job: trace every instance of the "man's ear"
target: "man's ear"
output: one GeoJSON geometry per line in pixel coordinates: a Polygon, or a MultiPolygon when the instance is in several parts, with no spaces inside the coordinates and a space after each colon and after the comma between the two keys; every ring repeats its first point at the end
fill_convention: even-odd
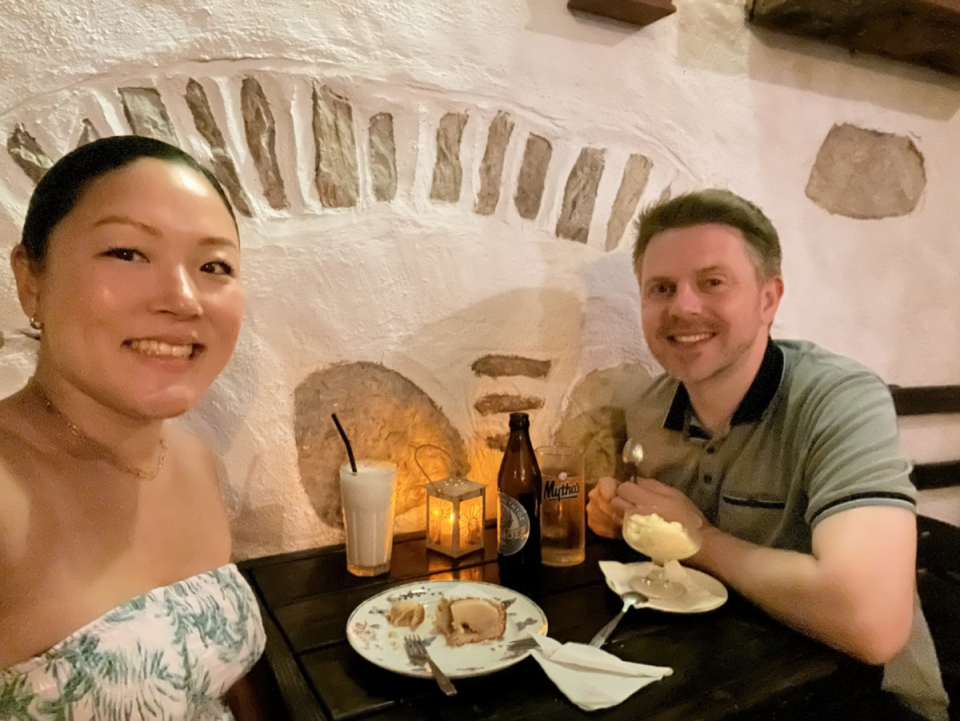
{"type": "Polygon", "coordinates": [[[28,258],[23,243],[16,245],[11,252],[10,261],[17,287],[17,292],[22,309],[29,318],[35,318],[42,323],[42,318],[38,317],[40,289],[40,276],[39,269],[34,262],[28,258]]]}
{"type": "Polygon", "coordinates": [[[771,325],[773,321],[784,293],[784,283],[781,275],[775,275],[763,282],[761,286],[761,315],[765,322],[771,325]]]}

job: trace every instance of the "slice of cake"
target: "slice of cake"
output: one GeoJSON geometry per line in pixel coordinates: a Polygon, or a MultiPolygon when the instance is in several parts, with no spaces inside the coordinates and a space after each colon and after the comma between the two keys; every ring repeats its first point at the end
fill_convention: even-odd
{"type": "Polygon", "coordinates": [[[468,644],[502,639],[506,628],[506,611],[503,603],[492,599],[476,598],[465,598],[449,599],[441,597],[437,603],[435,622],[436,631],[444,636],[449,646],[456,647],[468,644]]]}
{"type": "Polygon", "coordinates": [[[388,622],[395,627],[408,627],[415,630],[423,621],[425,616],[424,608],[422,604],[412,600],[402,600],[395,603],[391,608],[386,617],[388,622]]]}

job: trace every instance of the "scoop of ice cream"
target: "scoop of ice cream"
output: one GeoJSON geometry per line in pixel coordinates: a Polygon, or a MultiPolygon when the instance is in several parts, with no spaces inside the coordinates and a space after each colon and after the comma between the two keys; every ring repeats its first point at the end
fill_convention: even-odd
{"type": "Polygon", "coordinates": [[[664,520],[659,514],[634,514],[628,517],[623,529],[624,538],[630,546],[654,560],[663,563],[670,560],[682,560],[697,552],[698,544],[694,541],[680,522],[664,520]]]}

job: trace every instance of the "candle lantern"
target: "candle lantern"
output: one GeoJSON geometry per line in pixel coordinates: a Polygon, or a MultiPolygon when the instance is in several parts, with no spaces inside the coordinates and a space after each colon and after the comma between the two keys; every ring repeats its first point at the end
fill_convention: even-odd
{"type": "Polygon", "coordinates": [[[483,548],[483,532],[485,513],[485,485],[463,478],[448,477],[442,480],[422,484],[426,490],[426,547],[455,558],[483,548]]]}

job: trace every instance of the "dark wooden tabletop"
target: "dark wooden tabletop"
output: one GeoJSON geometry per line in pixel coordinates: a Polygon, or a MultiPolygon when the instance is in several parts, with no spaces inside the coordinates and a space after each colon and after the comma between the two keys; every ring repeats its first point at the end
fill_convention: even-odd
{"type": "MultiPolygon", "coordinates": [[[[390,574],[368,580],[348,574],[342,545],[244,562],[240,567],[261,599],[269,642],[262,662],[276,692],[274,718],[285,715],[292,721],[336,721],[365,718],[383,721],[446,719],[495,721],[640,718],[651,721],[737,719],[878,718],[880,669],[866,666],[784,627],[733,593],[723,607],[707,613],[684,615],[641,609],[629,612],[605,648],[625,660],[673,667],[674,675],[643,688],[619,706],[586,714],[564,698],[532,658],[488,676],[457,680],[458,696],[446,698],[432,680],[411,679],[379,668],[358,655],[346,641],[346,621],[358,604],[389,587],[416,580],[469,580],[501,583],[496,553],[495,529],[487,529],[485,550],[455,561],[426,550],[422,537],[397,540],[390,574]]],[[[540,567],[519,582],[501,582],[537,601],[548,617],[550,636],[561,641],[587,642],[621,607],[620,599],[605,586],[598,560],[641,561],[624,543],[590,536],[585,563],[569,568],[540,567]]]]}

